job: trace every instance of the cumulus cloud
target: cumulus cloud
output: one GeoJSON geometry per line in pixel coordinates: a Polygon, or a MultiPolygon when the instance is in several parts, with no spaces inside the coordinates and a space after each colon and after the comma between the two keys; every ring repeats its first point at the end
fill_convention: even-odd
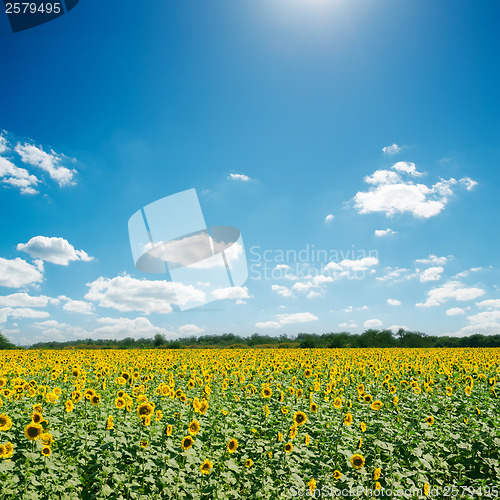
{"type": "Polygon", "coordinates": [[[412,176],[421,176],[424,174],[422,173],[417,171],[414,163],[401,161],[396,163],[392,166],[394,170],[408,174],[412,176]]]}
{"type": "Polygon", "coordinates": [[[359,213],[363,214],[379,212],[383,213],[387,216],[392,216],[399,213],[408,213],[418,218],[428,218],[438,215],[445,207],[454,192],[453,188],[459,185],[465,186],[469,191],[474,185],[474,181],[467,177],[457,180],[453,178],[446,180],[442,179],[431,186],[424,184],[415,184],[412,178],[423,174],[417,171],[413,163],[405,162],[398,162],[392,166],[393,170],[378,170],[364,179],[365,183],[372,185],[368,191],[361,191],[356,194],[353,199],[355,207],[359,213]],[[410,177],[405,179],[402,175],[410,177]]]}
{"type": "Polygon", "coordinates": [[[384,230],[375,230],[374,234],[376,235],[374,236],[380,237],[387,236],[393,234],[397,234],[397,232],[389,228],[388,228],[384,230]]]}
{"type": "Polygon", "coordinates": [[[444,268],[440,266],[435,266],[437,267],[431,267],[422,272],[420,276],[420,282],[435,281],[441,279],[441,275],[444,270],[444,268]]]}
{"type": "Polygon", "coordinates": [[[500,299],[487,299],[475,304],[479,307],[491,309],[500,309],[500,299]]]}
{"type": "Polygon", "coordinates": [[[49,313],[42,310],[38,310],[30,308],[19,308],[5,307],[0,309],[0,323],[6,322],[8,318],[40,318],[49,317],[49,313]]]}
{"type": "Polygon", "coordinates": [[[338,324],[339,327],[344,328],[357,328],[358,325],[356,323],[352,322],[342,322],[338,324]]]}
{"type": "Polygon", "coordinates": [[[405,268],[394,268],[389,266],[385,268],[385,272],[384,276],[376,277],[376,280],[380,281],[397,282],[414,278],[416,275],[415,273],[411,273],[409,269],[405,268]]]}
{"type": "Polygon", "coordinates": [[[188,324],[181,326],[178,330],[180,335],[182,336],[186,336],[197,335],[204,332],[204,329],[197,326],[198,325],[192,324],[188,324]]]}
{"type": "Polygon", "coordinates": [[[109,279],[102,277],[88,284],[89,290],[84,298],[89,301],[97,302],[99,306],[111,308],[124,312],[129,311],[140,311],[148,314],[153,312],[166,314],[172,312],[172,304],[183,305],[190,303],[200,304],[205,302],[205,293],[190,285],[162,280],[155,281],[135,279],[127,275],[109,279]]]}
{"type": "Polygon", "coordinates": [[[401,301],[400,301],[396,299],[389,299],[391,298],[387,299],[387,304],[393,306],[400,306],[402,304],[401,301]]]}
{"type": "Polygon", "coordinates": [[[276,329],[280,328],[284,325],[299,324],[318,320],[318,317],[313,314],[308,312],[302,313],[280,314],[276,315],[276,321],[272,321],[258,322],[254,325],[258,328],[267,328],[276,329]]]}
{"type": "Polygon", "coordinates": [[[253,297],[249,295],[247,287],[243,286],[236,286],[234,287],[230,287],[213,290],[212,294],[219,300],[228,299],[247,299],[253,297]]]}
{"type": "Polygon", "coordinates": [[[43,279],[43,274],[36,266],[32,265],[20,258],[16,258],[11,260],[5,259],[0,257],[0,286],[12,288],[18,288],[23,286],[41,282],[43,279]]]}
{"type": "Polygon", "coordinates": [[[382,151],[386,154],[395,154],[400,152],[402,148],[395,143],[391,144],[393,145],[387,146],[382,148],[382,151]]]}
{"type": "Polygon", "coordinates": [[[0,154],[1,154],[8,150],[7,141],[3,135],[4,134],[0,134],[0,154]]]}
{"type": "Polygon", "coordinates": [[[29,194],[27,195],[37,194],[38,192],[35,188],[39,181],[39,180],[36,176],[31,174],[25,169],[17,166],[9,160],[0,156],[0,178],[2,183],[8,185],[18,188],[22,194],[29,194]]]}
{"type": "Polygon", "coordinates": [[[418,263],[425,264],[429,264],[442,265],[446,264],[451,257],[452,256],[444,257],[438,257],[435,255],[430,254],[427,258],[423,259],[417,259],[416,262],[418,263]]]}
{"type": "Polygon", "coordinates": [[[379,263],[378,258],[374,257],[364,257],[364,258],[352,260],[350,259],[345,259],[338,263],[336,262],[330,262],[325,266],[325,270],[330,271],[354,271],[352,272],[361,271],[366,271],[371,267],[375,266],[379,263]]]}
{"type": "Polygon", "coordinates": [[[283,314],[279,314],[277,317],[278,321],[281,325],[285,325],[299,323],[303,323],[318,320],[318,317],[313,314],[308,312],[303,313],[283,314]]]}
{"type": "Polygon", "coordinates": [[[94,257],[90,257],[84,250],[76,250],[65,238],[55,237],[36,236],[31,238],[26,244],[19,243],[16,250],[26,252],[32,257],[56,264],[66,266],[71,261],[75,261],[79,260],[86,261],[91,261],[94,257]]]}
{"type": "Polygon", "coordinates": [[[382,326],[383,322],[378,319],[369,319],[364,322],[363,325],[366,328],[376,328],[382,326]]]}
{"type": "Polygon", "coordinates": [[[20,293],[16,293],[4,296],[0,296],[0,306],[19,307],[25,307],[29,308],[36,307],[46,307],[49,303],[57,303],[58,300],[44,295],[36,296],[32,296],[25,292],[20,293]]]}
{"type": "Polygon", "coordinates": [[[328,214],[325,218],[324,222],[327,223],[328,223],[334,220],[335,216],[332,214],[328,214]]]}
{"type": "Polygon", "coordinates": [[[291,297],[293,294],[291,290],[285,286],[277,285],[272,285],[271,289],[280,295],[284,297],[291,297]]]}
{"type": "Polygon", "coordinates": [[[65,302],[63,306],[63,310],[70,312],[74,312],[84,314],[92,314],[92,310],[93,306],[90,302],[79,300],[74,300],[63,295],[62,295],[57,298],[65,302]]]}
{"type": "Polygon", "coordinates": [[[255,324],[256,328],[268,329],[276,329],[281,328],[282,325],[279,323],[275,321],[267,321],[263,322],[258,322],[255,324]]]}
{"type": "Polygon", "coordinates": [[[458,281],[447,281],[444,285],[432,289],[427,292],[427,298],[426,302],[416,304],[417,307],[429,307],[438,306],[446,302],[450,299],[454,299],[458,301],[467,301],[476,299],[485,293],[483,289],[476,287],[469,287],[458,281]]]}
{"type": "Polygon", "coordinates": [[[49,174],[49,176],[61,186],[66,186],[74,183],[73,178],[76,173],[76,170],[62,166],[63,156],[57,154],[52,150],[49,154],[42,149],[28,143],[18,143],[15,148],[15,150],[20,156],[22,161],[27,164],[38,167],[49,174]]]}
{"type": "Polygon", "coordinates": [[[246,182],[250,180],[250,177],[244,174],[230,173],[228,177],[229,179],[234,180],[246,182]]]}
{"type": "Polygon", "coordinates": [[[165,329],[154,326],[147,318],[139,317],[133,319],[125,318],[114,318],[105,317],[97,319],[102,326],[95,329],[91,332],[91,336],[101,338],[105,337],[110,338],[121,338],[130,336],[135,337],[150,337],[155,334],[159,333],[170,339],[176,338],[176,333],[165,329]]]}
{"type": "Polygon", "coordinates": [[[465,313],[464,309],[458,307],[454,307],[447,310],[446,311],[446,315],[451,316],[464,315],[465,313]]]}

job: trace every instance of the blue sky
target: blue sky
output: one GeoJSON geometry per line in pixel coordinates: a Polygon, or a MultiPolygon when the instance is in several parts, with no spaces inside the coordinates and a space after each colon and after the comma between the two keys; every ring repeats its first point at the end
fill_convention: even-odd
{"type": "Polygon", "coordinates": [[[42,26],[12,34],[5,14],[0,15],[0,193],[2,237],[0,241],[0,329],[19,345],[53,339],[141,337],[162,333],[171,338],[195,334],[233,332],[244,336],[257,332],[273,335],[400,327],[436,334],[500,333],[500,311],[498,232],[500,39],[496,27],[500,6],[495,2],[388,0],[349,2],[344,0],[148,1],[147,8],[134,2],[82,0],[71,12],[42,26]],[[157,199],[195,187],[207,224],[234,226],[241,231],[250,273],[245,284],[218,295],[226,298],[180,312],[162,275],[149,275],[136,270],[130,247],[127,222],[133,213],[157,199]]]}

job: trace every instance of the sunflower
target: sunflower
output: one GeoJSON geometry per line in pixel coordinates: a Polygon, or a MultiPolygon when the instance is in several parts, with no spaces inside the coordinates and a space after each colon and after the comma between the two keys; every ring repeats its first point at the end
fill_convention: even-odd
{"type": "Polygon", "coordinates": [[[365,433],[364,432],[366,431],[366,427],[367,428],[365,423],[363,422],[360,423],[360,428],[361,432],[365,433]]]}
{"type": "Polygon", "coordinates": [[[464,391],[467,396],[470,396],[471,394],[471,387],[469,386],[467,386],[464,391]]]}
{"type": "Polygon", "coordinates": [[[399,403],[399,397],[396,395],[393,399],[393,404],[396,405],[399,403]]]}
{"type": "Polygon", "coordinates": [[[307,416],[304,412],[300,411],[294,413],[293,421],[297,426],[301,426],[305,424],[307,421],[307,416]]]}
{"type": "Polygon", "coordinates": [[[304,442],[307,447],[310,443],[310,437],[307,433],[305,436],[304,442]]]}
{"type": "Polygon", "coordinates": [[[293,448],[293,444],[290,442],[288,443],[284,446],[284,448],[285,452],[289,453],[292,452],[293,448]]]}
{"type": "Polygon", "coordinates": [[[213,463],[207,459],[201,464],[200,468],[200,472],[201,470],[202,474],[206,475],[210,473],[213,467],[213,463]]]}
{"type": "Polygon", "coordinates": [[[65,411],[68,413],[73,411],[74,407],[73,401],[69,400],[65,402],[65,411]]]}
{"type": "Polygon", "coordinates": [[[362,445],[362,439],[360,436],[358,443],[358,449],[360,449],[362,445]]]}
{"type": "Polygon", "coordinates": [[[148,402],[145,402],[140,404],[137,408],[137,414],[138,416],[141,420],[147,417],[152,415],[154,411],[154,408],[152,404],[148,402]]]}
{"type": "Polygon", "coordinates": [[[121,397],[119,397],[115,399],[115,406],[117,409],[121,409],[125,407],[126,405],[126,400],[121,397]]]}
{"type": "Polygon", "coordinates": [[[253,463],[252,459],[247,459],[245,462],[245,467],[248,468],[252,467],[253,463]]]}
{"type": "Polygon", "coordinates": [[[5,414],[1,414],[0,417],[0,431],[8,431],[12,426],[12,422],[10,418],[5,414]]]}
{"type": "Polygon", "coordinates": [[[37,424],[32,422],[26,426],[24,430],[25,437],[29,440],[35,440],[39,438],[43,431],[43,427],[39,424],[37,424]]]}
{"type": "Polygon", "coordinates": [[[148,440],[141,440],[140,444],[141,448],[147,448],[149,443],[148,440]]]}
{"type": "Polygon", "coordinates": [[[311,479],[307,484],[309,488],[311,495],[314,495],[314,491],[316,488],[316,482],[314,478],[311,478],[311,479]]]}
{"type": "Polygon", "coordinates": [[[284,413],[284,415],[289,413],[289,409],[285,406],[281,407],[281,410],[280,410],[283,415],[284,413]]]}
{"type": "Polygon", "coordinates": [[[426,421],[429,426],[433,425],[435,420],[433,416],[428,416],[426,419],[426,421]]]}
{"type": "Polygon", "coordinates": [[[423,492],[425,496],[428,496],[429,494],[430,489],[430,485],[427,483],[425,483],[423,488],[423,492]]]}
{"type": "Polygon", "coordinates": [[[270,398],[272,394],[272,390],[268,387],[263,387],[262,391],[261,392],[261,398],[270,398]]]}
{"type": "Polygon", "coordinates": [[[159,421],[163,418],[163,414],[162,410],[157,410],[155,414],[155,421],[159,421]]]}
{"type": "Polygon", "coordinates": [[[85,399],[88,400],[89,400],[96,394],[94,390],[89,388],[85,390],[84,395],[85,399]]]}
{"type": "Polygon", "coordinates": [[[106,430],[109,430],[114,429],[113,418],[113,416],[111,415],[109,416],[108,416],[106,424],[106,430]]]}
{"type": "Polygon", "coordinates": [[[188,428],[188,432],[193,436],[195,436],[200,430],[200,425],[198,421],[197,420],[193,420],[189,425],[188,428]]]}
{"type": "Polygon", "coordinates": [[[279,432],[277,437],[277,441],[280,442],[283,440],[283,433],[279,432]]]}
{"type": "Polygon", "coordinates": [[[304,376],[307,378],[311,377],[312,375],[312,371],[310,369],[306,369],[304,372],[304,376]]]}
{"type": "Polygon", "coordinates": [[[32,414],[32,422],[35,423],[40,423],[43,421],[43,417],[41,413],[39,412],[34,411],[32,414]]]}
{"type": "Polygon", "coordinates": [[[383,403],[379,400],[375,400],[377,401],[373,401],[370,407],[373,410],[377,411],[381,409],[383,405],[383,403]]]}
{"type": "Polygon", "coordinates": [[[1,444],[0,447],[0,458],[5,458],[6,451],[5,449],[5,445],[3,444],[1,444]]]}
{"type": "Polygon", "coordinates": [[[351,425],[353,421],[353,417],[351,413],[350,412],[345,416],[344,421],[344,423],[345,425],[349,426],[351,425]]]}
{"type": "Polygon", "coordinates": [[[297,425],[293,424],[289,431],[289,437],[292,439],[294,439],[297,435],[298,428],[297,425]]]}
{"type": "Polygon", "coordinates": [[[9,441],[3,445],[4,447],[3,459],[4,458],[10,458],[13,453],[14,448],[12,443],[9,441]]]}
{"type": "Polygon", "coordinates": [[[351,457],[350,462],[351,464],[354,468],[359,469],[363,467],[365,463],[365,460],[363,456],[359,454],[355,454],[351,457]]]}
{"type": "Polygon", "coordinates": [[[40,435],[41,443],[46,446],[51,446],[54,441],[53,435],[47,432],[45,432],[40,435]]]}
{"type": "Polygon", "coordinates": [[[173,428],[172,425],[168,424],[165,429],[164,432],[166,436],[170,436],[172,433],[173,428]]]}
{"type": "Polygon", "coordinates": [[[337,480],[341,478],[342,477],[342,473],[340,471],[336,470],[333,473],[333,478],[337,480]]]}
{"type": "Polygon", "coordinates": [[[367,394],[366,393],[363,397],[364,402],[369,403],[372,401],[373,397],[371,395],[367,394]]]}
{"type": "Polygon", "coordinates": [[[209,407],[209,404],[207,400],[205,399],[203,399],[200,403],[199,409],[199,413],[201,414],[205,414],[207,411],[209,407]]]}
{"type": "Polygon", "coordinates": [[[41,452],[43,456],[48,457],[51,455],[51,447],[49,446],[43,446],[41,452]]]}
{"type": "Polygon", "coordinates": [[[95,406],[99,405],[99,404],[101,400],[101,396],[97,394],[95,394],[90,398],[90,402],[95,406]]]}
{"type": "Polygon", "coordinates": [[[381,490],[382,488],[381,483],[377,481],[375,483],[375,490],[381,490]]]}
{"type": "Polygon", "coordinates": [[[336,409],[340,409],[342,406],[342,399],[338,397],[336,397],[333,403],[333,407],[336,409]]]}
{"type": "Polygon", "coordinates": [[[373,475],[373,479],[377,482],[381,475],[381,468],[376,468],[374,471],[373,475]]]}
{"type": "Polygon", "coordinates": [[[181,444],[182,449],[185,450],[189,449],[193,445],[194,441],[192,437],[191,436],[187,436],[182,439],[181,444]]]}
{"type": "Polygon", "coordinates": [[[232,438],[227,444],[227,449],[229,453],[233,453],[238,447],[238,441],[236,438],[232,438]]]}

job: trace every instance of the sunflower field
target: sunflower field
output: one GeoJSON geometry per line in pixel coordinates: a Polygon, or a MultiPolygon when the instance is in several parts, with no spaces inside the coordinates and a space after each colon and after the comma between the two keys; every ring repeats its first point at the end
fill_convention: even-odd
{"type": "Polygon", "coordinates": [[[379,498],[496,498],[500,490],[500,349],[286,349],[160,350],[22,350],[0,351],[0,499],[163,499],[264,499],[322,497],[379,498]]]}

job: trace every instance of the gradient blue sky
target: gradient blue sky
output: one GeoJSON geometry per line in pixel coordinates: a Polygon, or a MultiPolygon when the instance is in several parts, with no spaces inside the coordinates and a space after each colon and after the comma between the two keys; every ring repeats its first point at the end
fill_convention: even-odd
{"type": "Polygon", "coordinates": [[[275,335],[403,326],[433,334],[500,333],[499,246],[500,37],[497,28],[500,6],[497,2],[390,0],[348,2],[344,0],[160,1],[137,2],[82,0],[71,12],[42,26],[12,35],[5,13],[0,15],[0,191],[2,237],[0,241],[0,329],[16,343],[95,337],[151,336],[160,331],[170,338],[194,334],[231,332],[245,336],[257,332],[275,335]],[[170,312],[168,296],[162,313],[151,306],[152,277],[135,270],[128,238],[128,219],[136,210],[161,197],[196,187],[207,224],[235,226],[241,230],[249,264],[249,280],[227,298],[195,309],[170,312]],[[313,249],[330,252],[332,262],[312,258],[297,259],[313,249]]]}

